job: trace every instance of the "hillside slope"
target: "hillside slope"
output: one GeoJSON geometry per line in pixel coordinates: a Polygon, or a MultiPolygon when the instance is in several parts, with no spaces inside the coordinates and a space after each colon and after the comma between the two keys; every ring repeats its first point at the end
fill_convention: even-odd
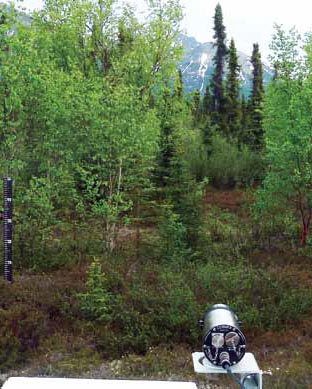
{"type": "MultiPolygon", "coordinates": [[[[214,69],[213,60],[215,53],[215,49],[212,42],[200,43],[194,38],[182,34],[180,37],[184,50],[184,56],[179,66],[182,71],[185,91],[187,93],[191,92],[197,89],[204,93],[206,86],[209,82],[214,69]]],[[[252,68],[250,60],[250,56],[242,52],[238,51],[239,63],[241,67],[240,76],[242,91],[247,97],[251,89],[252,81],[252,68]]],[[[263,73],[265,87],[269,83],[273,76],[273,71],[265,64],[263,64],[263,73]]]]}

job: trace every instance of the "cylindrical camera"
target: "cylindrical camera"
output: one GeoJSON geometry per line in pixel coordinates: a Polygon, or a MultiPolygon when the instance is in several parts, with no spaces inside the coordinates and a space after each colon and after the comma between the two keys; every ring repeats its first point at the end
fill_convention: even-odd
{"type": "Polygon", "coordinates": [[[229,306],[222,304],[215,304],[205,314],[203,318],[200,322],[200,325],[203,330],[203,351],[206,357],[212,364],[226,368],[227,366],[231,366],[239,362],[244,357],[246,349],[246,341],[245,337],[239,328],[238,319],[236,315],[229,306]]]}

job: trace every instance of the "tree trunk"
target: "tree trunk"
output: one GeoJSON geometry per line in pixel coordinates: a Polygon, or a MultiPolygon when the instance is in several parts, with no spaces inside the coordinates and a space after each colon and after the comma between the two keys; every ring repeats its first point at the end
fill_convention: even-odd
{"type": "Polygon", "coordinates": [[[303,225],[301,237],[301,243],[302,247],[306,247],[308,234],[309,234],[309,230],[312,216],[312,209],[309,209],[309,214],[307,220],[302,219],[303,225]]]}
{"type": "Polygon", "coordinates": [[[304,247],[306,246],[307,240],[308,230],[306,224],[304,224],[303,227],[301,237],[301,246],[304,247]]]}

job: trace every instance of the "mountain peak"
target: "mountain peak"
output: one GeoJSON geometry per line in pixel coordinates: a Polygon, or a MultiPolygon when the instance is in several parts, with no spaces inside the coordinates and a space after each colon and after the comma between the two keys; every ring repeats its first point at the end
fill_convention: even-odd
{"type": "MultiPolygon", "coordinates": [[[[212,42],[199,43],[194,37],[192,37],[182,34],[180,36],[180,41],[184,49],[184,56],[178,67],[182,72],[184,84],[184,89],[187,94],[197,89],[199,89],[201,93],[204,93],[206,87],[209,83],[214,70],[213,58],[216,50],[212,42]]],[[[237,51],[239,63],[241,67],[240,77],[241,83],[241,90],[244,95],[248,96],[250,92],[252,84],[252,67],[249,56],[243,52],[237,51]]],[[[263,75],[265,87],[269,83],[273,76],[273,72],[267,65],[263,64],[263,75]]]]}

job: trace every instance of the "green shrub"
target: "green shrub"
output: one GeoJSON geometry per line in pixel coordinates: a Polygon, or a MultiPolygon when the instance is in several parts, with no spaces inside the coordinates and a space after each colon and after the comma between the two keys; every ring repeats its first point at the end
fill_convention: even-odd
{"type": "Polygon", "coordinates": [[[15,230],[18,243],[19,254],[17,263],[33,268],[40,268],[46,257],[46,242],[50,239],[53,225],[57,222],[54,213],[54,208],[52,202],[52,189],[48,179],[33,177],[31,180],[28,188],[20,192],[16,202],[19,204],[16,220],[15,230]]]}
{"type": "MultiPolygon", "coordinates": [[[[123,276],[121,268],[112,276],[107,272],[105,277],[98,260],[91,266],[86,293],[82,295],[82,311],[96,332],[96,343],[99,351],[110,357],[134,352],[143,354],[151,347],[163,344],[187,344],[198,347],[201,334],[198,325],[198,321],[210,306],[217,303],[229,304],[237,313],[244,324],[244,330],[248,331],[286,328],[295,324],[298,319],[309,313],[312,302],[312,291],[297,285],[291,280],[286,280],[278,273],[272,270],[256,267],[238,257],[233,260],[228,256],[202,261],[151,262],[141,263],[132,271],[123,276]]],[[[110,265],[104,264],[104,268],[110,265]]]]}
{"type": "Polygon", "coordinates": [[[187,230],[185,226],[182,222],[178,214],[174,213],[170,207],[166,207],[163,213],[164,213],[160,227],[160,241],[159,243],[161,247],[160,254],[162,259],[173,261],[173,262],[180,261],[186,259],[188,254],[190,254],[190,250],[187,249],[187,230]]]}
{"type": "Polygon", "coordinates": [[[219,134],[213,134],[211,140],[211,150],[212,150],[207,163],[207,170],[206,175],[216,187],[222,187],[231,188],[237,186],[243,186],[250,185],[262,178],[264,171],[264,162],[261,154],[253,152],[247,148],[247,146],[238,147],[235,143],[231,142],[219,134]]]}
{"type": "Polygon", "coordinates": [[[196,317],[198,312],[198,306],[194,294],[185,281],[184,276],[180,273],[173,272],[170,267],[165,267],[165,269],[153,274],[153,283],[149,282],[150,271],[146,269],[144,273],[134,277],[129,288],[122,299],[120,308],[115,312],[113,320],[113,326],[118,329],[119,339],[119,347],[122,347],[123,352],[135,351],[138,352],[145,352],[149,347],[161,344],[186,343],[193,343],[198,334],[196,317]]]}
{"type": "Polygon", "coordinates": [[[185,281],[184,274],[176,272],[174,266],[147,266],[140,270],[139,274],[134,273],[124,292],[112,299],[109,294],[107,289],[102,287],[103,279],[99,274],[99,265],[92,265],[92,283],[88,282],[88,291],[82,295],[82,309],[88,320],[99,322],[97,344],[101,351],[108,355],[118,355],[130,352],[146,352],[150,346],[158,345],[162,343],[193,343],[198,334],[197,327],[198,306],[194,294],[185,281]],[[111,299],[107,306],[107,296],[111,299]]]}
{"type": "Polygon", "coordinates": [[[207,171],[208,157],[207,148],[203,142],[202,135],[201,131],[195,130],[190,135],[189,133],[187,139],[187,143],[185,146],[186,150],[186,154],[185,156],[188,169],[192,177],[196,178],[197,181],[203,181],[207,176],[207,171]]]}
{"type": "Polygon", "coordinates": [[[300,226],[300,224],[293,211],[284,200],[281,200],[277,194],[272,195],[268,194],[265,187],[260,187],[256,193],[257,201],[251,206],[252,225],[252,229],[254,236],[254,240],[263,245],[268,247],[277,246],[281,244],[289,243],[293,246],[298,245],[298,241],[300,226]]]}
{"type": "Polygon", "coordinates": [[[219,258],[225,261],[226,260],[233,262],[242,257],[249,244],[250,233],[246,225],[242,222],[240,218],[231,212],[220,210],[220,208],[210,206],[206,214],[206,217],[202,225],[200,235],[200,239],[201,257],[203,261],[214,260],[219,258]]]}
{"type": "Polygon", "coordinates": [[[301,316],[309,313],[312,302],[312,290],[305,288],[300,288],[296,285],[291,284],[284,280],[281,280],[277,274],[264,269],[252,267],[245,262],[233,263],[220,261],[215,263],[209,263],[204,266],[200,265],[198,268],[198,282],[201,287],[201,293],[207,298],[207,304],[221,303],[225,303],[231,306],[237,312],[245,327],[251,329],[258,328],[262,330],[283,328],[295,323],[301,316]]]}
{"type": "Polygon", "coordinates": [[[87,288],[87,291],[78,295],[80,299],[81,303],[81,310],[86,319],[100,321],[105,322],[111,318],[112,310],[112,304],[113,298],[112,294],[108,292],[105,283],[105,276],[103,272],[101,262],[97,259],[95,259],[90,266],[88,273],[88,276],[86,284],[87,288]]]}

